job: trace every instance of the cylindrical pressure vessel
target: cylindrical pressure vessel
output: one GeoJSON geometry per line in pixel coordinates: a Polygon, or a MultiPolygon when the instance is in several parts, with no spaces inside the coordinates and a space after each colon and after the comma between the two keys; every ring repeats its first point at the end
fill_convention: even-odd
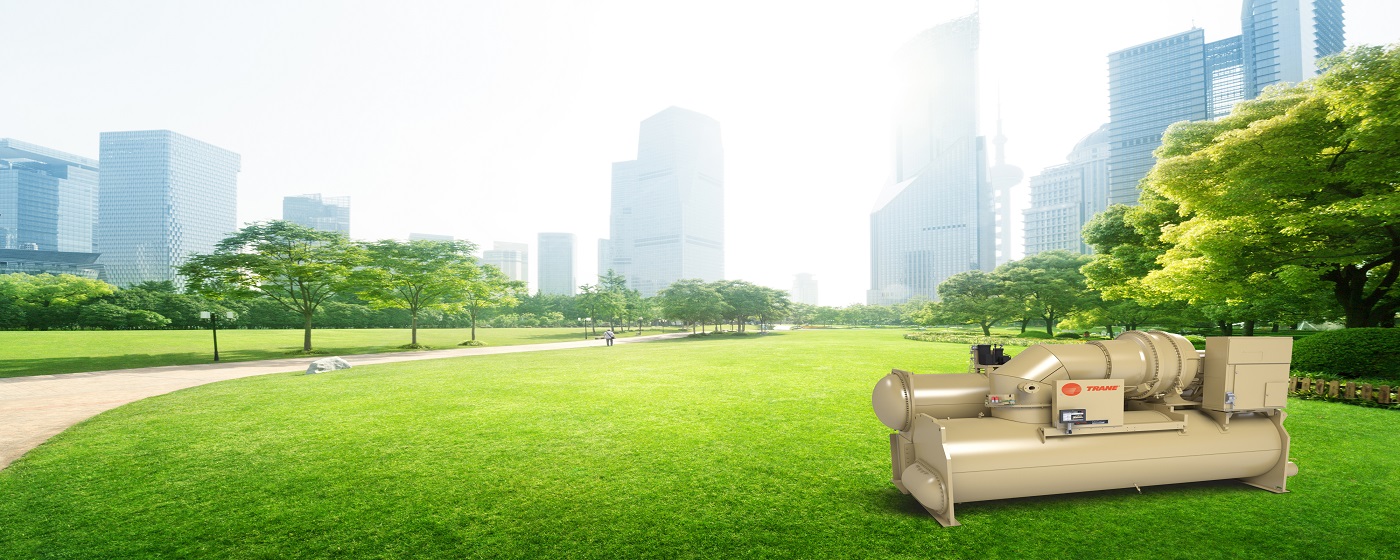
{"type": "Polygon", "coordinates": [[[988,389],[987,377],[979,374],[915,374],[900,370],[894,370],[876,384],[872,396],[872,404],[878,418],[886,425],[895,430],[906,431],[911,426],[914,418],[922,413],[938,418],[965,418],[985,415],[988,411],[986,404],[988,389]]]}

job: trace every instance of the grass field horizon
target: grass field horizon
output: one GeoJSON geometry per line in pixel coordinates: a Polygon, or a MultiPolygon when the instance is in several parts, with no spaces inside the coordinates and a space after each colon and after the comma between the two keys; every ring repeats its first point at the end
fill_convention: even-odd
{"type": "MultiPolygon", "coordinates": [[[[176,365],[213,363],[213,343],[211,330],[129,330],[125,331],[0,331],[0,378],[176,365]]],[[[220,329],[219,334],[220,361],[239,362],[301,356],[303,329],[220,329]]],[[[343,355],[411,351],[402,347],[410,342],[409,329],[315,329],[313,333],[313,345],[318,355],[343,355]]],[[[477,339],[490,346],[508,346],[585,340],[582,328],[477,328],[477,339]]],[[[471,339],[471,328],[459,329],[418,329],[419,344],[434,350],[457,348],[460,343],[471,339]]],[[[641,334],[657,334],[680,330],[651,328],[641,334]]],[[[620,337],[632,336],[635,332],[625,332],[620,337]]]]}
{"type": "Polygon", "coordinates": [[[731,558],[989,558],[1192,558],[1391,557],[1400,471],[1393,412],[1324,402],[1289,400],[1287,422],[1300,472],[1281,496],[1228,481],[961,504],[957,513],[964,526],[944,529],[890,483],[887,430],[870,411],[870,388],[893,367],[924,373],[965,371],[966,345],[905,341],[896,330],[813,330],[744,337],[702,337],[624,346],[375,365],[315,376],[276,374],[201,386],[120,407],[80,424],[29,453],[0,474],[0,558],[150,557],[731,558]]]}

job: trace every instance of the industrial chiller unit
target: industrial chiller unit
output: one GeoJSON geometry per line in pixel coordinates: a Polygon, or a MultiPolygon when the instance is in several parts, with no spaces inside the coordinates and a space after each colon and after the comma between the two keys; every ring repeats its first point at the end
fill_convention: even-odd
{"type": "Polygon", "coordinates": [[[1159,331],[1128,331],[1113,340],[1074,344],[1032,346],[1008,361],[988,346],[973,347],[971,374],[916,374],[896,369],[876,383],[871,400],[878,419],[897,432],[890,434],[892,482],[902,493],[911,494],[943,526],[960,525],[954,516],[955,503],[1234,478],[1272,492],[1285,493],[1287,479],[1298,471],[1288,457],[1289,437],[1283,426],[1293,339],[1286,337],[1210,337],[1202,353],[1181,336],[1159,331]]]}

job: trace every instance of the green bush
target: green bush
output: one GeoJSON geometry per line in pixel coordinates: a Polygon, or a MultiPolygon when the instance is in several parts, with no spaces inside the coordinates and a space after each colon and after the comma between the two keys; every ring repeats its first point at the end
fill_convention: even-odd
{"type": "Polygon", "coordinates": [[[1052,338],[1050,334],[1040,331],[1027,331],[1020,334],[1019,338],[1042,339],[1047,339],[1052,338]]]}
{"type": "Polygon", "coordinates": [[[1055,338],[1064,339],[1080,339],[1082,334],[1075,332],[1062,332],[1055,335],[1055,338]]]}
{"type": "Polygon", "coordinates": [[[1184,338],[1193,345],[1195,349],[1200,350],[1205,349],[1206,337],[1198,335],[1185,335],[1184,338]]]}
{"type": "Polygon", "coordinates": [[[1318,372],[1348,378],[1366,377],[1400,381],[1400,329],[1388,328],[1355,328],[1321,332],[1296,341],[1294,345],[1292,366],[1294,370],[1318,372]]]}

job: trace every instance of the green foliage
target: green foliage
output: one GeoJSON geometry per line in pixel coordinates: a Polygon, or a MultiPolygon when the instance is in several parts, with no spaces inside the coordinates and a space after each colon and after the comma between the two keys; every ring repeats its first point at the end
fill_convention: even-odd
{"type": "Polygon", "coordinates": [[[1390,328],[1355,328],[1320,332],[1298,340],[1294,344],[1292,365],[1295,370],[1316,372],[1348,378],[1378,378],[1400,382],[1400,329],[1390,328]]]}
{"type": "Polygon", "coordinates": [[[193,255],[179,270],[191,291],[216,299],[226,297],[267,297],[301,316],[304,330],[303,351],[312,351],[311,337],[312,320],[318,307],[338,292],[349,288],[348,279],[353,268],[364,262],[364,252],[341,234],[314,230],[308,227],[280,220],[248,224],[233,235],[219,242],[213,253],[193,255]]]}
{"type": "Polygon", "coordinates": [[[91,303],[95,303],[114,293],[114,287],[102,281],[65,274],[56,275],[0,274],[0,311],[8,311],[14,315],[10,319],[0,319],[0,323],[18,325],[31,330],[69,329],[79,326],[82,307],[91,303]]]}
{"type": "Polygon", "coordinates": [[[1080,333],[1076,332],[1060,332],[1055,335],[1054,338],[1063,339],[1081,339],[1082,337],[1080,333]]]}
{"type": "Polygon", "coordinates": [[[1092,304],[1094,298],[1088,291],[1084,274],[1079,270],[1088,262],[1089,257],[1062,250],[1056,250],[1036,254],[1020,260],[1007,262],[996,269],[995,275],[1000,278],[1007,297],[1011,300],[1023,303],[1024,317],[1042,318],[1046,327],[1046,338],[1054,336],[1054,329],[1061,318],[1092,304]]]}
{"type": "Polygon", "coordinates": [[[1086,228],[1086,237],[1101,254],[1085,272],[1108,297],[1127,296],[1149,304],[1168,299],[1188,301],[1221,325],[1275,319],[1300,310],[1323,315],[1340,308],[1348,327],[1393,324],[1400,298],[1393,290],[1400,275],[1400,232],[1393,219],[1400,214],[1400,190],[1396,190],[1395,163],[1400,156],[1400,48],[1361,47],[1328,61],[1325,75],[1295,87],[1272,88],[1255,100],[1238,104],[1228,117],[1213,121],[1178,123],[1167,130],[1157,154],[1158,162],[1143,180],[1142,206],[1124,210],[1086,228]]]}
{"type": "Polygon", "coordinates": [[[979,325],[984,335],[990,335],[990,326],[1016,314],[1020,307],[1020,302],[1010,297],[1007,279],[1001,275],[977,270],[972,270],[953,275],[937,286],[940,302],[926,304],[922,312],[914,316],[918,324],[928,325],[953,323],[979,325]]]}
{"type": "Polygon", "coordinates": [[[430,310],[445,312],[460,309],[472,278],[477,276],[473,254],[477,246],[467,241],[410,241],[382,240],[377,242],[360,244],[367,256],[367,265],[354,270],[350,277],[357,295],[377,308],[397,308],[407,310],[411,317],[411,345],[418,345],[419,313],[430,310]]]}
{"type": "Polygon", "coordinates": [[[1020,337],[1030,339],[1050,339],[1054,337],[1050,334],[1045,332],[1033,331],[1026,331],[1028,332],[1021,333],[1020,337]]]}

